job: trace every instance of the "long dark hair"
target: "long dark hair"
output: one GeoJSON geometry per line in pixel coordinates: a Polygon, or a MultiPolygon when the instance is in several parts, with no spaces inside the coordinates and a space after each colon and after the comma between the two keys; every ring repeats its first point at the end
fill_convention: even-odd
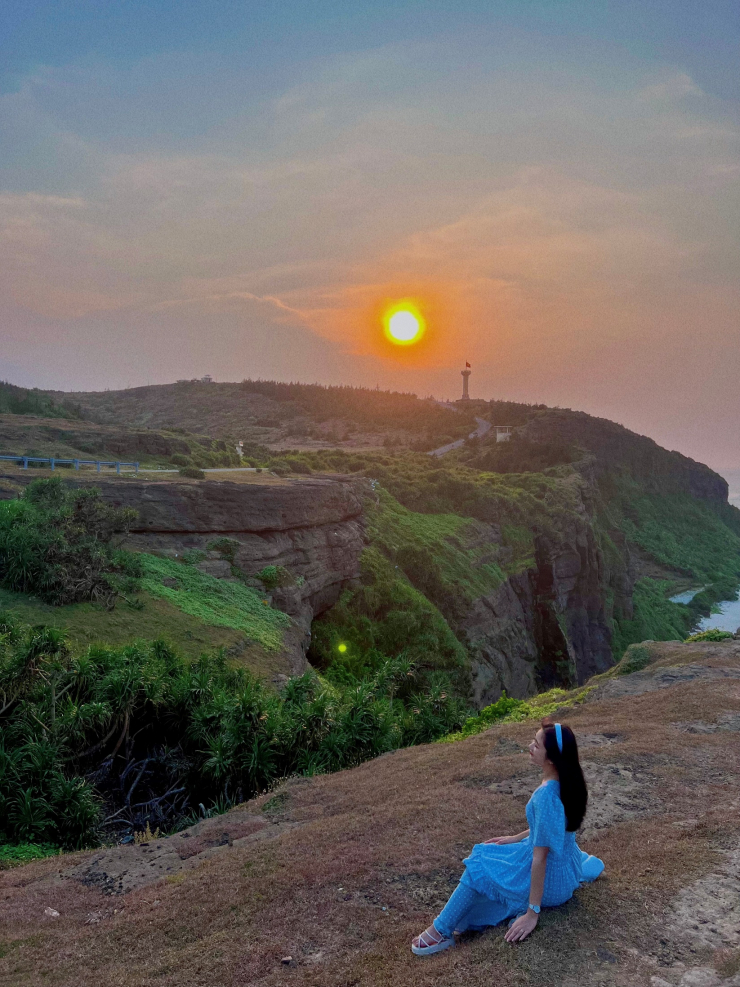
{"type": "Polygon", "coordinates": [[[543,720],[541,725],[544,731],[544,745],[548,757],[557,770],[560,784],[560,797],[564,807],[567,823],[566,830],[575,831],[580,827],[586,812],[588,792],[580,763],[576,739],[571,729],[565,725],[561,725],[563,750],[561,754],[558,744],[555,728],[550,720],[543,720]]]}

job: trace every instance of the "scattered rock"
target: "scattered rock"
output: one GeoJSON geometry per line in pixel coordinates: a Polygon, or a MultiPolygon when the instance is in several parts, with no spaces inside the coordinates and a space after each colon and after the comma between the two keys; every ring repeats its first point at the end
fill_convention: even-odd
{"type": "Polygon", "coordinates": [[[620,734],[614,733],[601,733],[599,734],[579,734],[577,738],[578,746],[580,750],[591,747],[608,746],[620,742],[624,739],[620,734]]]}
{"type": "Polygon", "coordinates": [[[723,947],[740,947],[740,849],[724,854],[725,862],[721,870],[704,876],[681,891],[674,901],[668,921],[668,928],[675,937],[696,947],[715,949],[723,947]]]}
{"type": "Polygon", "coordinates": [[[589,696],[590,701],[597,699],[614,699],[629,695],[638,695],[684,683],[699,680],[704,681],[720,679],[740,679],[740,668],[732,667],[712,667],[695,664],[682,665],[656,669],[652,668],[611,679],[589,696]]]}
{"type": "Polygon", "coordinates": [[[48,906],[44,910],[44,916],[51,918],[60,918],[60,913],[56,910],[48,906]]]}
{"type": "Polygon", "coordinates": [[[672,725],[683,732],[698,734],[711,734],[719,731],[736,732],[740,732],[740,712],[726,712],[719,717],[716,722],[710,723],[703,721],[677,722],[672,725]]]}
{"type": "Polygon", "coordinates": [[[232,566],[227,560],[221,559],[207,559],[200,562],[196,567],[199,571],[203,573],[219,579],[232,579],[232,566]]]}
{"type": "Polygon", "coordinates": [[[654,779],[646,772],[624,763],[601,764],[585,761],[582,764],[589,791],[588,807],[583,827],[579,835],[588,837],[597,831],[606,827],[659,812],[662,804],[654,792],[654,779]]]}
{"type": "Polygon", "coordinates": [[[498,737],[495,744],[487,758],[499,757],[514,754],[524,754],[526,750],[526,746],[512,738],[505,737],[498,737]]]}
{"type": "Polygon", "coordinates": [[[598,947],[596,953],[597,953],[597,957],[601,962],[605,962],[611,964],[616,964],[618,960],[617,956],[605,948],[603,947],[598,947]]]}

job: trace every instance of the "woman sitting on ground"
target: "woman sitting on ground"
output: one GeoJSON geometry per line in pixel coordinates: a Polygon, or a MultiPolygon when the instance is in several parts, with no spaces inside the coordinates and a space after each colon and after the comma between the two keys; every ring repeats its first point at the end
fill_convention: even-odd
{"type": "Polygon", "coordinates": [[[504,937],[509,942],[521,941],[535,929],[541,908],[559,905],[570,899],[580,882],[595,880],[605,868],[601,861],[579,849],[575,835],[585,815],[588,794],[579,759],[575,736],[569,727],[544,721],[529,747],[529,758],[542,772],[542,782],[525,806],[529,829],[516,835],[496,837],[474,847],[458,885],[440,914],[426,930],[412,941],[412,951],[417,955],[430,955],[453,946],[455,931],[477,930],[514,918],[504,937]]]}

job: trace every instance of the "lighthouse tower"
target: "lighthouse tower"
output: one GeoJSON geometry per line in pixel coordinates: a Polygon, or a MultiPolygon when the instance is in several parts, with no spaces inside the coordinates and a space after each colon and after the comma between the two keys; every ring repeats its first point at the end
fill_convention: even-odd
{"type": "Polygon", "coordinates": [[[463,379],[463,386],[462,401],[469,401],[470,399],[468,389],[468,381],[471,374],[470,364],[466,362],[465,369],[460,372],[463,379]]]}

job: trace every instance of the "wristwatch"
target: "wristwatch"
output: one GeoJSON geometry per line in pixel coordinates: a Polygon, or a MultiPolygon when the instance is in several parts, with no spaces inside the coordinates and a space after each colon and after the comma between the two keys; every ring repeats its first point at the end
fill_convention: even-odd
{"type": "Polygon", "coordinates": [[[532,910],[535,914],[539,914],[541,910],[541,906],[530,903],[529,902],[528,908],[532,910]]]}

